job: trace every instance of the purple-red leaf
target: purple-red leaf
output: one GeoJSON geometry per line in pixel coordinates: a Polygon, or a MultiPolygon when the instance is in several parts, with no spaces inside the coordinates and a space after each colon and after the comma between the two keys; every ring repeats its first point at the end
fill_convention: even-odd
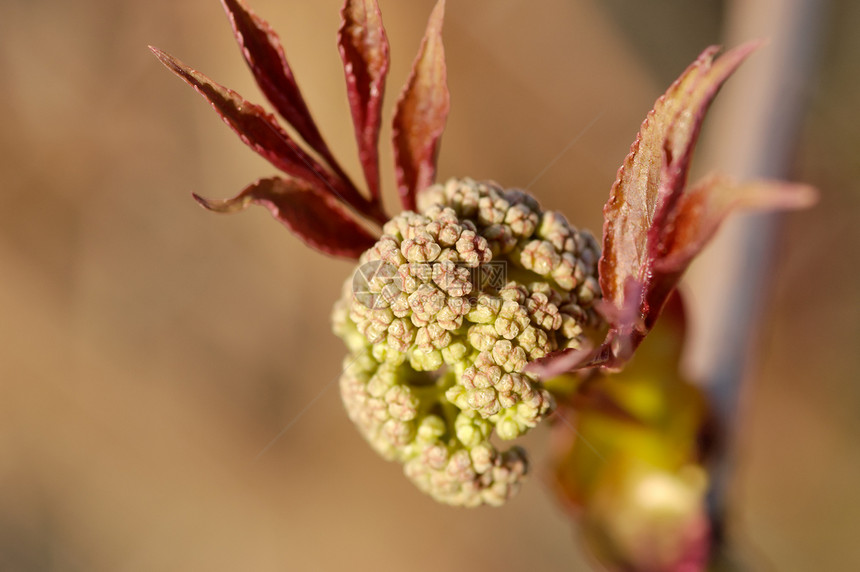
{"type": "Polygon", "coordinates": [[[389,66],[389,46],[376,0],[346,0],[342,10],[342,24],[338,32],[338,44],[345,71],[348,97],[357,140],[360,159],[371,196],[378,201],[380,180],[379,171],[378,145],[382,105],[386,78],[389,66]]]}
{"type": "Polygon", "coordinates": [[[214,82],[206,76],[156,48],[149,47],[165,66],[184,80],[206,99],[221,117],[239,136],[247,145],[279,169],[290,175],[305,180],[324,192],[329,192],[362,211],[366,201],[341,180],[335,177],[313,158],[300,148],[278,124],[273,116],[260,107],[247,101],[233,91],[214,82]]]}
{"type": "Polygon", "coordinates": [[[603,295],[601,312],[610,326],[606,338],[589,356],[563,355],[551,356],[534,371],[554,373],[564,366],[579,368],[600,366],[607,369],[618,369],[627,361],[652,328],[686,268],[712,237],[723,220],[734,210],[740,208],[778,209],[807,207],[815,201],[815,191],[806,186],[772,182],[759,182],[737,185],[726,179],[712,176],[689,191],[685,190],[692,155],[706,112],[721,86],[758,44],[753,41],[716,58],[717,47],[707,48],[657,101],[644,122],[629,154],[620,168],[604,211],[603,253],[599,263],[600,282],[603,295]]]}
{"type": "Polygon", "coordinates": [[[786,210],[807,208],[817,201],[817,192],[810,186],[776,181],[755,181],[739,184],[726,177],[712,174],[695,185],[680,197],[668,220],[659,230],[660,234],[652,266],[652,275],[646,302],[651,307],[662,307],[665,300],[693,259],[707,244],[727,217],[736,210],[786,210]]]}
{"type": "Polygon", "coordinates": [[[589,344],[584,347],[577,349],[567,349],[552,353],[544,357],[533,361],[527,364],[524,371],[534,374],[543,380],[547,380],[571,371],[587,366],[595,356],[595,352],[589,344]]]}
{"type": "Polygon", "coordinates": [[[396,180],[403,207],[408,210],[415,210],[417,192],[434,183],[439,141],[443,132],[450,105],[447,83],[445,58],[441,35],[446,0],[439,0],[430,17],[425,35],[405,88],[397,104],[393,125],[393,136],[396,180]]]}
{"type": "Polygon", "coordinates": [[[195,194],[194,198],[203,206],[209,210],[222,213],[230,213],[244,210],[250,204],[257,204],[266,207],[276,219],[286,226],[308,245],[326,254],[355,259],[375,243],[376,238],[349,216],[337,200],[326,194],[322,194],[306,182],[296,179],[264,178],[250,185],[234,198],[223,200],[206,199],[195,194]]]}
{"type": "Polygon", "coordinates": [[[287,61],[278,36],[266,22],[245,6],[243,0],[222,0],[222,4],[228,16],[244,57],[262,91],[278,112],[301,136],[310,146],[329,161],[331,155],[310,113],[287,61]]]}
{"type": "Polygon", "coordinates": [[[657,101],[643,123],[638,136],[620,169],[604,211],[603,252],[599,266],[601,287],[605,298],[620,308],[624,306],[624,286],[629,278],[646,284],[655,246],[652,228],[660,228],[669,217],[685,185],[691,157],[705,113],[722,84],[758,44],[750,43],[733,50],[714,60],[718,47],[708,47],[657,101]]]}
{"type": "Polygon", "coordinates": [[[683,269],[713,236],[724,219],[736,209],[749,210],[788,210],[808,208],[817,201],[817,190],[807,185],[777,181],[760,180],[739,184],[726,177],[712,174],[695,185],[680,198],[672,220],[665,227],[661,241],[660,256],[655,262],[655,268],[661,272],[683,269]]]}

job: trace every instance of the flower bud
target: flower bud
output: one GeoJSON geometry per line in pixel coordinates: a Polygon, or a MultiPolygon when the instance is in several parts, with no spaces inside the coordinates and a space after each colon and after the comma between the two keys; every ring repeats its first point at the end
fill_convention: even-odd
{"type": "Polygon", "coordinates": [[[582,346],[585,329],[600,320],[592,306],[600,291],[596,278],[597,244],[589,234],[575,230],[559,213],[541,211],[536,201],[523,191],[501,189],[496,184],[454,179],[431,187],[419,196],[420,213],[405,212],[388,221],[378,242],[361,256],[360,265],[333,314],[334,331],[345,340],[351,354],[341,378],[341,390],[346,409],[364,437],[386,458],[401,462],[408,477],[421,489],[442,502],[467,506],[501,504],[517,490],[527,468],[525,452],[518,447],[501,452],[490,442],[493,434],[504,441],[517,438],[549,415],[555,402],[536,377],[523,371],[528,362],[559,349],[582,346]]]}

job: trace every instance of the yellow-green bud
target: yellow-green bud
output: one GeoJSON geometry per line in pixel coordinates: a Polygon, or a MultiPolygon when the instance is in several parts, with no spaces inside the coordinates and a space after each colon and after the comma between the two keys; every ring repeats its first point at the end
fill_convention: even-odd
{"type": "Polygon", "coordinates": [[[340,384],[347,411],[366,439],[385,457],[403,463],[405,472],[421,489],[440,501],[457,505],[501,504],[516,491],[527,470],[526,455],[519,447],[500,452],[491,442],[492,435],[508,441],[525,433],[552,412],[553,399],[534,376],[523,371],[528,362],[556,350],[581,346],[585,329],[598,321],[592,304],[599,293],[596,269],[599,253],[592,235],[573,229],[561,214],[542,211],[536,201],[524,191],[502,189],[495,184],[456,179],[429,188],[419,195],[420,212],[405,212],[388,221],[378,242],[361,256],[359,268],[346,286],[333,314],[335,332],[345,340],[350,353],[340,384]]]}

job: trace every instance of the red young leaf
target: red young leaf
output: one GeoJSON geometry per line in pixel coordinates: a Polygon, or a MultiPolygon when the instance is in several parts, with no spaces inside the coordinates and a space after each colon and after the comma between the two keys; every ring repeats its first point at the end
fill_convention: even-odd
{"type": "Polygon", "coordinates": [[[431,14],[426,32],[407,84],[398,101],[393,124],[393,136],[396,180],[403,207],[408,210],[414,210],[416,205],[416,193],[432,184],[435,179],[438,148],[449,110],[449,94],[447,86],[445,58],[441,35],[446,0],[439,0],[431,14]]]}
{"type": "Polygon", "coordinates": [[[212,200],[203,198],[195,194],[194,198],[204,207],[215,212],[230,213],[244,210],[251,203],[267,207],[274,217],[286,226],[308,245],[326,254],[355,259],[375,243],[377,239],[350,217],[337,200],[326,194],[321,193],[312,186],[298,179],[264,178],[250,185],[234,198],[223,200],[212,200]]]}
{"type": "Polygon", "coordinates": [[[379,172],[378,145],[382,103],[389,64],[389,46],[376,0],[346,0],[341,13],[343,21],[338,33],[338,43],[346,77],[348,95],[361,162],[371,195],[376,199],[379,195],[379,172]]]}
{"type": "Polygon", "coordinates": [[[305,141],[328,161],[331,155],[310,113],[289,66],[278,36],[267,23],[245,6],[243,0],[221,0],[228,15],[237,40],[241,47],[244,57],[264,95],[287,122],[292,125],[305,141]]]}
{"type": "Polygon", "coordinates": [[[776,181],[756,181],[738,184],[726,177],[712,174],[695,185],[681,196],[661,231],[658,255],[654,257],[651,283],[647,295],[647,304],[651,307],[661,308],[663,303],[695,256],[702,250],[714,235],[723,221],[734,211],[740,209],[751,210],[799,209],[811,206],[817,199],[817,192],[809,186],[776,181]]]}
{"type": "Polygon", "coordinates": [[[589,345],[585,345],[584,347],[576,349],[571,348],[552,353],[542,358],[529,362],[523,370],[533,374],[544,380],[551,379],[567,372],[586,367],[594,359],[595,355],[594,349],[589,345]]]}
{"type": "Polygon", "coordinates": [[[708,48],[657,101],[643,124],[629,154],[620,168],[604,211],[603,253],[599,265],[603,307],[599,308],[610,327],[605,341],[589,355],[559,354],[549,356],[533,369],[540,373],[556,373],[567,365],[572,369],[600,366],[607,369],[618,369],[627,361],[652,328],[686,268],[712,237],[723,220],[736,208],[803,208],[815,202],[815,191],[807,186],[763,181],[738,186],[724,178],[712,177],[685,193],[688,172],[694,148],[706,111],[722,84],[758,44],[749,42],[715,60],[716,47],[708,48]]]}
{"type": "Polygon", "coordinates": [[[661,242],[661,256],[655,263],[655,268],[661,272],[669,272],[685,267],[713,236],[724,219],[736,209],[750,210],[799,209],[811,207],[817,200],[817,191],[808,185],[762,180],[739,184],[726,177],[712,174],[695,185],[681,197],[675,210],[673,218],[665,228],[661,242]]]}
{"type": "Polygon", "coordinates": [[[258,106],[250,103],[233,91],[214,82],[204,75],[154,47],[149,47],[163,64],[189,84],[206,99],[227,124],[232,128],[247,145],[282,171],[316,186],[321,191],[335,195],[364,213],[366,201],[355,190],[333,175],[299,147],[278,124],[274,117],[258,106]]]}
{"type": "Polygon", "coordinates": [[[644,122],[629,154],[620,168],[604,211],[603,253],[599,265],[601,287],[605,298],[620,308],[624,306],[624,285],[631,278],[644,284],[647,279],[654,248],[651,228],[660,228],[669,215],[685,184],[690,160],[705,113],[721,85],[758,44],[750,43],[726,53],[714,62],[717,46],[706,49],[656,103],[644,122]]]}

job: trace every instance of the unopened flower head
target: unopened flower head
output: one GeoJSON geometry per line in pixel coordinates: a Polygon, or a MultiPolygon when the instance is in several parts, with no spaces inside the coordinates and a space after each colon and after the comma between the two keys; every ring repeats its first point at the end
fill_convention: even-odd
{"type": "Polygon", "coordinates": [[[419,212],[405,211],[384,224],[382,238],[359,258],[359,265],[334,310],[334,330],[350,347],[341,379],[342,395],[350,416],[373,447],[385,457],[403,463],[407,475],[423,490],[441,501],[456,505],[501,504],[515,492],[528,467],[525,453],[517,446],[502,452],[491,442],[512,440],[531,429],[553,410],[553,399],[533,375],[524,371],[526,364],[557,350],[582,346],[586,330],[599,324],[592,305],[600,291],[596,277],[599,250],[591,234],[574,229],[560,213],[541,210],[534,198],[522,191],[502,189],[494,184],[455,179],[426,189],[419,197],[419,212]]]}

